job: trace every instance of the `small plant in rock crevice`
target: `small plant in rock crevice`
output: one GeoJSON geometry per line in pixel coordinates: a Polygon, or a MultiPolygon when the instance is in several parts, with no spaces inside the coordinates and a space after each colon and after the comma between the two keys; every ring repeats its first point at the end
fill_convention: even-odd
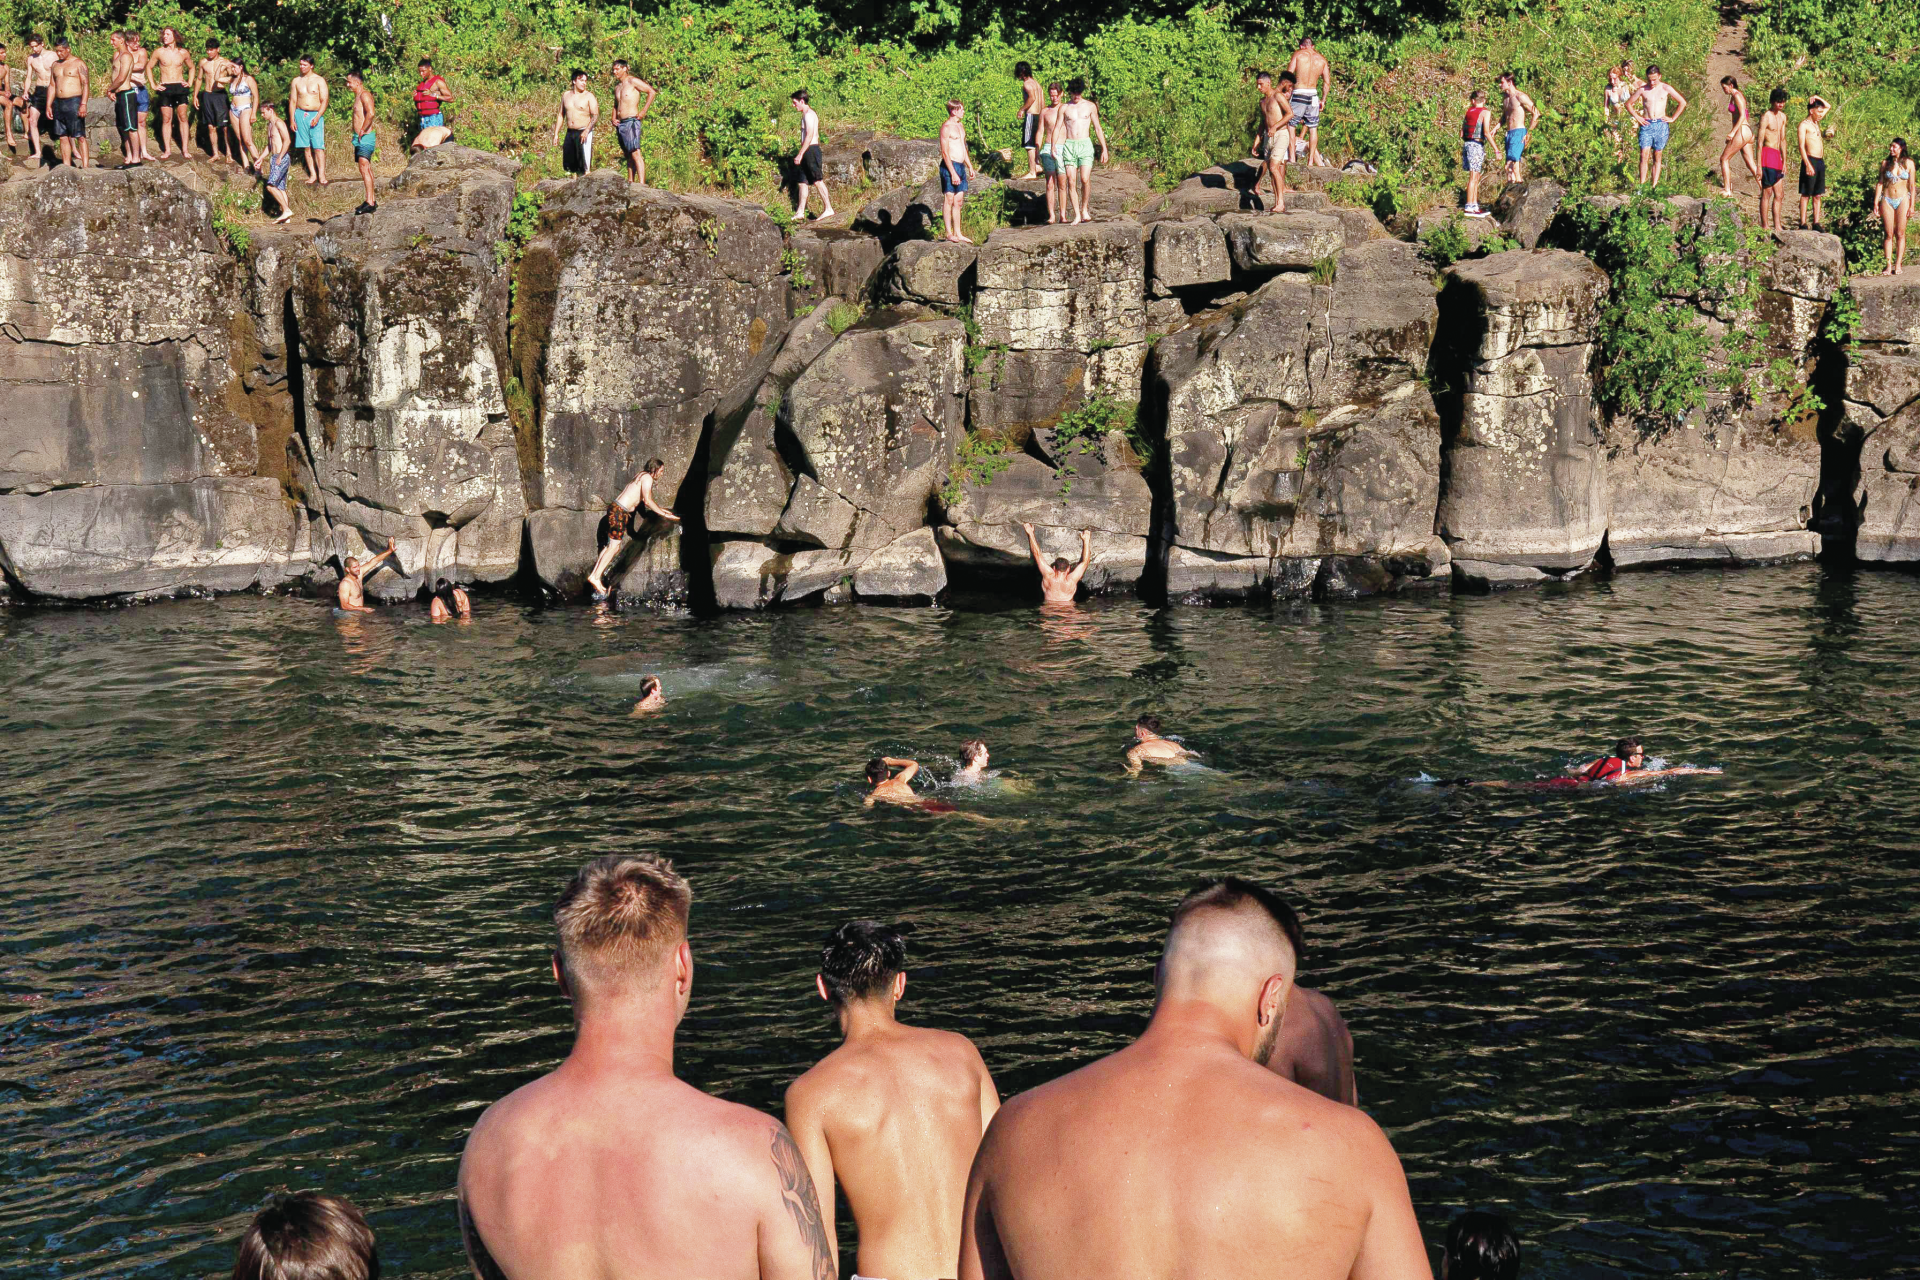
{"type": "Polygon", "coordinates": [[[1100,454],[1109,434],[1119,434],[1144,467],[1150,462],[1153,450],[1143,435],[1136,404],[1115,400],[1101,393],[1060,419],[1052,429],[1051,451],[1056,456],[1061,498],[1068,497],[1077,470],[1073,460],[1100,454]]]}
{"type": "Polygon", "coordinates": [[[960,441],[946,480],[938,495],[942,503],[947,508],[957,507],[965,498],[967,485],[987,485],[1011,464],[1013,448],[1009,441],[996,435],[969,433],[960,441]]]}
{"type": "Polygon", "coordinates": [[[793,287],[802,290],[810,290],[815,286],[807,270],[807,258],[790,245],[782,248],[781,267],[788,275],[793,287]]]}
{"type": "Polygon", "coordinates": [[[827,323],[830,330],[836,336],[842,334],[860,320],[864,313],[861,308],[852,303],[838,303],[828,314],[827,323]]]}

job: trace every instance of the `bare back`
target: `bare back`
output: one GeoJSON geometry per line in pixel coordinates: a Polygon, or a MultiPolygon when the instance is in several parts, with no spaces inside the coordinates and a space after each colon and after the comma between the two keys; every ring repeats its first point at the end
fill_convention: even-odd
{"type": "Polygon", "coordinates": [[[838,1049],[793,1084],[787,1094],[787,1117],[813,1168],[823,1199],[833,1194],[815,1148],[822,1142],[859,1228],[858,1273],[893,1280],[933,1280],[954,1275],[959,1255],[961,1212],[968,1172],[988,1120],[998,1107],[998,1096],[984,1063],[970,1040],[956,1034],[894,1023],[883,1032],[868,1033],[838,1049]]]}
{"type": "Polygon", "coordinates": [[[795,1263],[796,1214],[807,1211],[818,1234],[817,1204],[799,1204],[813,1189],[785,1128],[751,1109],[714,1099],[669,1076],[603,1074],[574,1078],[564,1066],[491,1106],[474,1128],[463,1156],[460,1177],[462,1221],[477,1273],[486,1278],[485,1258],[510,1280],[650,1280],[758,1280],[759,1276],[831,1280],[832,1271],[795,1263]]]}
{"type": "Polygon", "coordinates": [[[1402,1172],[1387,1139],[1363,1112],[1328,1101],[1223,1047],[1150,1033],[1141,1042],[1007,1103],[986,1138],[970,1184],[960,1280],[1110,1280],[1234,1280],[1253,1275],[1280,1275],[1292,1280],[1379,1280],[1430,1276],[1402,1172]]]}
{"type": "Polygon", "coordinates": [[[1318,991],[1294,987],[1268,1067],[1276,1073],[1332,1101],[1357,1106],[1352,1039],[1347,1024],[1330,999],[1318,991]]]}

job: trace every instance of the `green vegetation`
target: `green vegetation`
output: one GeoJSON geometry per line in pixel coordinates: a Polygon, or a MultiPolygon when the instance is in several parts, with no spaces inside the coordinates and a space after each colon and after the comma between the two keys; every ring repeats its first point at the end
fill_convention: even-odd
{"type": "Polygon", "coordinates": [[[1118,434],[1141,468],[1151,461],[1151,448],[1138,421],[1137,404],[1115,400],[1101,393],[1063,417],[1053,426],[1052,451],[1056,457],[1062,499],[1069,495],[1073,478],[1078,473],[1073,460],[1101,454],[1109,434],[1118,434]]]}
{"type": "Polygon", "coordinates": [[[842,302],[837,304],[827,315],[827,323],[831,332],[837,336],[843,333],[862,318],[863,312],[862,308],[851,303],[842,302]]]}
{"type": "Polygon", "coordinates": [[[1491,222],[1482,228],[1483,234],[1477,243],[1468,233],[1463,215],[1456,209],[1443,221],[1428,232],[1421,242],[1423,253],[1438,272],[1463,259],[1485,256],[1520,247],[1519,242],[1493,230],[1491,222]]]}
{"type": "Polygon", "coordinates": [[[1004,438],[988,434],[967,434],[959,444],[946,481],[939,494],[942,505],[952,508],[964,500],[967,485],[987,485],[1010,465],[1014,446],[1004,438]]]}
{"type": "Polygon", "coordinates": [[[545,201],[545,193],[534,191],[519,191],[515,195],[504,238],[496,242],[494,248],[496,264],[504,266],[517,261],[538,230],[540,211],[545,201]]]}
{"type": "Polygon", "coordinates": [[[807,269],[807,261],[804,255],[788,245],[782,248],[782,268],[786,273],[794,287],[803,291],[811,289],[814,283],[807,269]]]}
{"type": "Polygon", "coordinates": [[[222,237],[236,255],[245,255],[251,247],[251,232],[241,216],[259,211],[260,197],[257,192],[241,193],[225,186],[215,191],[210,198],[213,231],[222,237]]]}

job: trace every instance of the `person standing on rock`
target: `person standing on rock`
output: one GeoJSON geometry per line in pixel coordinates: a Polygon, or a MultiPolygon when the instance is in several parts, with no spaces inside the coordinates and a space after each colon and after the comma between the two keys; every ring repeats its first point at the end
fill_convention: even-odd
{"type": "Polygon", "coordinates": [[[356,215],[372,213],[377,207],[373,170],[373,162],[377,147],[377,137],[375,131],[376,109],[375,99],[366,85],[363,72],[356,70],[349,72],[347,80],[352,100],[351,136],[356,166],[362,178],[365,200],[355,211],[356,215]]]}
{"type": "Polygon", "coordinates": [[[1332,87],[1329,63],[1315,48],[1311,38],[1303,38],[1285,70],[1295,82],[1289,97],[1295,146],[1292,158],[1299,159],[1303,147],[1309,167],[1324,167],[1326,162],[1318,147],[1318,127],[1324,100],[1330,99],[1332,87]]]}
{"type": "Polygon", "coordinates": [[[11,76],[6,45],[0,41],[0,126],[4,127],[5,146],[10,156],[15,149],[16,143],[13,125],[13,114],[15,110],[24,108],[24,101],[11,93],[11,76]]]}
{"type": "Polygon", "coordinates": [[[281,211],[274,221],[276,225],[287,223],[293,218],[288,190],[291,161],[291,134],[273,103],[262,101],[260,111],[267,128],[267,151],[262,168],[262,176],[267,193],[275,199],[281,211]]]}
{"type": "Polygon", "coordinates": [[[1884,235],[1884,260],[1883,275],[1898,275],[1903,273],[1907,223],[1916,197],[1915,165],[1904,138],[1894,138],[1878,173],[1875,188],[1875,208],[1882,220],[1884,235]]]}
{"type": "Polygon", "coordinates": [[[1066,198],[1062,188],[1062,174],[1056,152],[1056,138],[1063,95],[1062,87],[1057,81],[1047,85],[1048,105],[1042,108],[1040,115],[1038,162],[1046,178],[1046,199],[1049,225],[1065,221],[1066,198]]]}
{"type": "Polygon", "coordinates": [[[614,111],[616,138],[628,162],[630,182],[645,185],[645,165],[642,149],[644,134],[644,120],[654,102],[657,92],[651,84],[631,74],[630,65],[624,58],[612,62],[614,111]]]}
{"type": "Polygon", "coordinates": [[[160,33],[160,43],[151,60],[151,73],[159,104],[162,161],[173,156],[173,140],[177,137],[181,159],[190,158],[190,148],[188,143],[191,57],[181,44],[178,30],[165,26],[160,33]]]}
{"type": "Polygon", "coordinates": [[[29,147],[29,167],[39,167],[43,164],[40,126],[43,121],[50,121],[49,98],[56,55],[45,46],[44,38],[36,33],[29,36],[22,94],[26,101],[26,125],[29,147]]]}
{"type": "Polygon", "coordinates": [[[1826,169],[1824,157],[1824,141],[1832,132],[1823,129],[1822,122],[1830,108],[1823,98],[1816,96],[1809,99],[1807,116],[1798,127],[1797,136],[1801,158],[1799,186],[1800,204],[1800,228],[1821,230],[1822,205],[1826,187],[1826,169]],[[1812,211],[1811,223],[1808,217],[1809,203],[1812,211]]]}
{"type": "MultiPolygon", "coordinates": [[[[385,559],[398,556],[395,541],[391,536],[387,548],[372,559],[364,562],[355,557],[347,557],[343,564],[343,572],[337,591],[338,608],[348,612],[365,613],[375,612],[365,603],[363,583],[385,559]]],[[[279,121],[268,105],[267,110],[271,129],[276,128],[285,133],[284,123],[279,121]]]]}
{"type": "Polygon", "coordinates": [[[308,185],[327,186],[324,117],[330,102],[330,88],[324,78],[315,72],[313,57],[304,55],[299,61],[300,75],[290,83],[289,101],[293,133],[293,146],[303,150],[308,185]]]}
{"type": "Polygon", "coordinates": [[[1094,162],[1093,137],[1100,143],[1099,162],[1109,163],[1110,155],[1096,103],[1084,98],[1086,84],[1084,78],[1074,77],[1067,85],[1068,101],[1060,108],[1059,127],[1063,139],[1057,145],[1063,176],[1074,206],[1073,226],[1092,221],[1091,198],[1091,175],[1094,162]]]}
{"type": "Polygon", "coordinates": [[[124,32],[115,30],[109,33],[112,54],[107,91],[113,100],[116,131],[120,140],[123,161],[120,169],[137,168],[138,102],[132,79],[132,58],[124,32]]]}
{"type": "Polygon", "coordinates": [[[207,134],[207,151],[210,159],[226,161],[226,139],[231,123],[231,102],[227,87],[232,74],[232,64],[221,54],[219,41],[210,39],[206,42],[206,54],[195,69],[193,82],[201,123],[207,134]]]}
{"type": "Polygon", "coordinates": [[[1736,153],[1742,155],[1751,176],[1758,179],[1760,172],[1753,150],[1753,131],[1749,117],[1749,106],[1735,76],[1725,75],[1720,83],[1728,98],[1728,111],[1731,118],[1729,133],[1719,161],[1723,197],[1733,198],[1735,194],[1731,186],[1730,160],[1736,153]]]}
{"type": "Polygon", "coordinates": [[[1090,564],[1091,556],[1091,529],[1082,529],[1079,563],[1071,564],[1063,557],[1056,557],[1049,563],[1037,543],[1032,523],[1023,522],[1022,527],[1025,533],[1033,561],[1040,574],[1044,602],[1050,603],[1072,603],[1078,587],[1090,564]]]}
{"type": "Polygon", "coordinates": [[[141,32],[129,27],[124,33],[132,60],[132,81],[137,101],[135,152],[133,158],[141,164],[150,158],[147,150],[147,131],[151,102],[148,84],[151,55],[144,47],[141,32]]]}
{"type": "Polygon", "coordinates": [[[1785,107],[1789,97],[1785,90],[1776,88],[1770,92],[1768,109],[1761,116],[1758,129],[1761,168],[1759,208],[1760,222],[1763,229],[1780,230],[1787,126],[1788,122],[1785,107]]]}
{"type": "Polygon", "coordinates": [[[83,169],[89,166],[88,138],[86,133],[85,114],[90,88],[90,70],[83,60],[72,55],[66,37],[56,38],[54,49],[55,59],[51,74],[52,94],[51,111],[54,137],[58,143],[60,160],[64,164],[83,169]]]}
{"type": "Polygon", "coordinates": [[[1285,170],[1294,148],[1294,131],[1291,122],[1290,90],[1293,84],[1289,74],[1283,75],[1278,85],[1269,73],[1261,71],[1255,80],[1261,96],[1255,146],[1262,170],[1256,175],[1252,193],[1257,205],[1262,176],[1270,180],[1274,193],[1272,212],[1285,212],[1285,170]]]}
{"type": "Polygon", "coordinates": [[[680,518],[658,505],[653,495],[655,483],[664,470],[664,460],[653,456],[609,506],[607,512],[608,540],[587,580],[596,598],[604,598],[608,593],[604,577],[628,542],[633,517],[643,508],[652,515],[671,523],[680,523],[680,518]]]}
{"type": "Polygon", "coordinates": [[[229,83],[230,113],[236,160],[247,170],[258,172],[261,156],[254,140],[253,125],[257,106],[263,99],[257,81],[244,61],[235,58],[232,64],[232,76],[229,83]]]}
{"type": "Polygon", "coordinates": [[[1504,132],[1507,183],[1518,183],[1522,181],[1522,158],[1530,130],[1538,125],[1539,111],[1533,99],[1518,88],[1514,71],[1508,71],[1501,74],[1499,82],[1503,95],[1502,113],[1504,132]]]}
{"type": "Polygon", "coordinates": [[[553,133],[553,142],[562,146],[562,165],[565,173],[578,177],[591,171],[593,134],[601,111],[597,98],[589,89],[587,71],[575,70],[570,77],[569,88],[562,93],[553,133]]]}
{"type": "Polygon", "coordinates": [[[1651,63],[1647,68],[1647,82],[1639,88],[1628,107],[1637,125],[1640,151],[1639,183],[1651,186],[1657,188],[1660,181],[1665,151],[1670,140],[1671,126],[1683,115],[1689,103],[1677,90],[1662,80],[1661,68],[1651,63]],[[1670,107],[1676,105],[1678,109],[1669,114],[1670,107]]]}
{"type": "Polygon", "coordinates": [[[1023,60],[1015,63],[1014,74],[1022,86],[1023,96],[1020,127],[1022,143],[1029,157],[1029,170],[1021,178],[1030,179],[1040,176],[1039,156],[1043,94],[1040,83],[1034,75],[1029,63],[1023,60]]]}
{"type": "Polygon", "coordinates": [[[444,126],[444,104],[452,100],[454,96],[446,80],[433,69],[429,60],[423,58],[418,65],[419,80],[414,91],[414,97],[419,129],[444,126]]]}
{"type": "Polygon", "coordinates": [[[1467,174],[1464,215],[1471,218],[1491,217],[1479,204],[1479,190],[1485,159],[1485,147],[1490,138],[1490,112],[1486,105],[1485,91],[1477,89],[1472,92],[1462,126],[1462,162],[1467,174]]]}
{"type": "Polygon", "coordinates": [[[1161,719],[1149,712],[1137,718],[1135,728],[1135,743],[1126,753],[1128,775],[1137,775],[1146,763],[1165,766],[1185,761],[1194,754],[1181,744],[1163,736],[1161,719]]]}
{"type": "Polygon", "coordinates": [[[820,140],[820,128],[817,113],[809,106],[808,91],[802,87],[791,95],[790,102],[801,118],[801,135],[799,147],[792,159],[797,175],[797,200],[794,217],[798,219],[805,219],[810,188],[817,190],[823,206],[819,219],[834,217],[830,196],[824,180],[824,155],[820,140]]]}
{"type": "Polygon", "coordinates": [[[967,192],[970,157],[963,120],[965,104],[954,98],[947,103],[948,117],[939,130],[938,141],[940,150],[939,173],[943,202],[944,238],[950,242],[973,243],[964,233],[962,222],[963,203],[967,192]]]}

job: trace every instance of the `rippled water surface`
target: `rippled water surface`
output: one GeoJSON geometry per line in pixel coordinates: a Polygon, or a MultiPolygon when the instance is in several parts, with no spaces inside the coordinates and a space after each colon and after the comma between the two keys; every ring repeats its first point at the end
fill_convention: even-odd
{"type": "Polygon", "coordinates": [[[1805,569],[1647,576],[1507,597],[1241,610],[1152,610],[1129,600],[1044,617],[1031,608],[837,609],[709,621],[481,603],[472,626],[427,626],[409,612],[343,620],[312,600],[241,598],[116,610],[0,613],[0,1000],[0,1272],[23,1276],[205,1276],[231,1266],[231,1240],[273,1189],[324,1186],[366,1206],[393,1274],[453,1276],[462,1264],[450,1196],[460,1144],[479,1110],[565,1053],[571,1025],[547,973],[548,909],[563,879],[589,855],[638,848],[668,853],[694,882],[697,986],[678,1061],[699,1086],[765,1109],[831,1042],[811,981],[820,935],[855,914],[913,923],[911,1016],[974,1035],[1006,1093],[1029,1087],[1120,1044],[1142,1025],[1164,914],[1198,878],[1234,870],[1277,886],[1301,907],[1314,948],[1303,976],[1335,997],[1355,1029],[1362,1100],[1400,1149],[1429,1240],[1469,1204],[1507,1212],[1528,1242],[1531,1275],[1866,1276],[1920,1271],[1920,923],[1920,579],[1805,569]],[[1547,774],[1631,729],[1670,761],[1724,765],[1729,773],[1638,794],[1462,793],[1409,780],[1547,774]],[[861,809],[859,772],[872,753],[915,755],[942,777],[960,740],[976,734],[1015,788],[953,798],[1003,826],[861,809]],[[1128,781],[1117,768],[1132,717],[1149,708],[1206,755],[1207,770],[1128,781]],[[652,721],[627,716],[641,674],[661,674],[671,706],[652,721]]]}

